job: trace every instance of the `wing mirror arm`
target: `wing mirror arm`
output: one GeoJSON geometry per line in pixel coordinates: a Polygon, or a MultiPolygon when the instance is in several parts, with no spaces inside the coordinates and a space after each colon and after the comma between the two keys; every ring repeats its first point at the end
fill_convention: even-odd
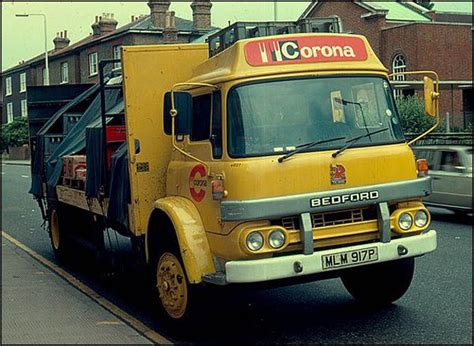
{"type": "Polygon", "coordinates": [[[411,145],[420,139],[424,137],[433,131],[438,127],[440,123],[439,108],[439,95],[440,97],[439,88],[440,82],[439,77],[437,73],[433,71],[415,71],[411,72],[407,72],[395,73],[388,76],[391,77],[397,76],[418,75],[424,75],[423,81],[424,85],[425,111],[429,117],[430,116],[435,117],[435,124],[429,129],[410,141],[407,145],[411,145]],[[431,79],[428,75],[432,77],[431,79]]]}

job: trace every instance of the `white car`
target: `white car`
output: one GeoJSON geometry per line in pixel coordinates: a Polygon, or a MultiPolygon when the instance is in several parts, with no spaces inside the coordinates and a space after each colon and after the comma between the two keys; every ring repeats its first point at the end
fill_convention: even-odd
{"type": "Polygon", "coordinates": [[[430,205],[434,206],[447,208],[459,213],[472,213],[472,147],[459,145],[428,145],[426,146],[415,146],[413,149],[417,159],[426,159],[428,162],[429,174],[433,180],[433,189],[432,194],[424,200],[426,205],[430,205]]]}

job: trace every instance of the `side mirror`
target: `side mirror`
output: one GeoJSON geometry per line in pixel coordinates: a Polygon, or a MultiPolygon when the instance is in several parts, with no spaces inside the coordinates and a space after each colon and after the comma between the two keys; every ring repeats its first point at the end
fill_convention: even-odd
{"type": "MultiPolygon", "coordinates": [[[[177,112],[175,119],[175,135],[187,135],[191,133],[192,123],[192,96],[189,92],[177,91],[173,92],[174,98],[174,105],[177,112]]],[[[166,92],[164,99],[164,130],[167,135],[172,135],[172,118],[170,112],[172,108],[171,96],[171,92],[166,92]]]]}
{"type": "Polygon", "coordinates": [[[436,116],[436,105],[439,95],[435,90],[434,84],[434,80],[426,76],[424,78],[424,90],[425,110],[426,114],[430,116],[436,116]]]}

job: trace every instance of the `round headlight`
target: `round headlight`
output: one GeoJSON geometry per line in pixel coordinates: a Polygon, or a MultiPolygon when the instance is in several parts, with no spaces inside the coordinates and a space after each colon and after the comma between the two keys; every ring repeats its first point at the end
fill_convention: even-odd
{"type": "Polygon", "coordinates": [[[263,235],[259,232],[252,232],[247,236],[246,243],[248,248],[253,251],[257,251],[261,249],[263,247],[264,241],[263,235]]]}
{"type": "Polygon", "coordinates": [[[398,223],[399,227],[403,230],[407,230],[411,228],[413,224],[413,219],[411,215],[407,213],[403,213],[399,215],[398,223]]]}
{"type": "Polygon", "coordinates": [[[422,210],[419,210],[415,215],[414,221],[416,226],[421,228],[426,226],[428,222],[428,216],[426,212],[422,210]]]}
{"type": "Polygon", "coordinates": [[[269,236],[269,244],[272,248],[277,249],[281,248],[285,243],[286,237],[284,232],[280,230],[275,230],[271,232],[269,236]]]}

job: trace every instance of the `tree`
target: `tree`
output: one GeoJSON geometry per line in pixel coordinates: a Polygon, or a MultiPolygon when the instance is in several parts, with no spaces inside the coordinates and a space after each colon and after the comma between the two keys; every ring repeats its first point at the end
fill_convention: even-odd
{"type": "Polygon", "coordinates": [[[401,119],[402,127],[405,133],[421,133],[429,128],[434,125],[434,119],[426,115],[424,107],[424,101],[415,95],[413,96],[402,97],[396,100],[397,106],[401,119]]]}
{"type": "Polygon", "coordinates": [[[434,6],[434,3],[431,2],[431,0],[415,0],[415,3],[424,7],[429,10],[432,10],[434,6]]]}
{"type": "Polygon", "coordinates": [[[1,145],[2,151],[8,149],[8,147],[21,146],[28,143],[29,138],[28,123],[26,118],[20,117],[22,118],[16,118],[13,122],[6,124],[2,126],[1,145]]]}

